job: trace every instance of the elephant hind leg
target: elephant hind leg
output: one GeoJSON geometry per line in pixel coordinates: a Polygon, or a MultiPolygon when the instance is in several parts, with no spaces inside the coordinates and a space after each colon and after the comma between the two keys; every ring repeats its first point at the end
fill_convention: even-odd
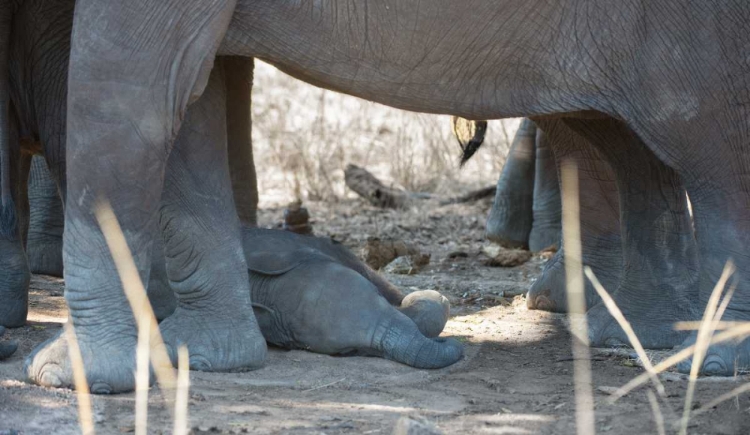
{"type": "Polygon", "coordinates": [[[32,273],[63,277],[62,246],[64,215],[62,201],[55,182],[51,177],[45,161],[42,156],[33,156],[28,186],[29,192],[30,220],[27,242],[27,254],[30,268],[32,273]]]}
{"type": "Polygon", "coordinates": [[[186,344],[190,353],[191,368],[208,371],[219,371],[237,369],[254,369],[263,365],[266,354],[266,345],[252,310],[247,265],[241,243],[240,222],[233,206],[232,189],[228,165],[226,138],[224,70],[219,62],[212,72],[204,94],[190,108],[167,165],[160,217],[166,261],[166,270],[171,286],[177,297],[177,309],[160,324],[165,342],[175,360],[177,346],[182,343],[186,344]]]}
{"type": "Polygon", "coordinates": [[[496,196],[486,226],[487,237],[492,241],[508,248],[528,248],[529,238],[533,222],[533,206],[536,128],[535,124],[530,120],[524,119],[515,137],[497,185],[496,196]]]}

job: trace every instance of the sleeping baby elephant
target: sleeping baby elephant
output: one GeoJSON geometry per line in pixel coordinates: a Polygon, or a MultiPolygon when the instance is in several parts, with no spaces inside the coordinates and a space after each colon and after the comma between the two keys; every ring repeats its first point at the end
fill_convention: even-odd
{"type": "Polygon", "coordinates": [[[450,338],[436,338],[442,331],[449,315],[449,304],[446,298],[434,291],[417,291],[405,297],[400,291],[363,263],[344,247],[328,239],[297,235],[286,231],[253,228],[244,230],[243,245],[246,255],[254,310],[264,337],[271,344],[286,348],[304,349],[331,355],[362,355],[379,356],[419,368],[441,368],[457,362],[463,355],[463,347],[457,340],[450,338]]]}

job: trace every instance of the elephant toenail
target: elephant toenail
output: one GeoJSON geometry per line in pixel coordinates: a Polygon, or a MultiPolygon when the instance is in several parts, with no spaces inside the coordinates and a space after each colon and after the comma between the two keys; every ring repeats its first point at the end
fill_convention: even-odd
{"type": "Polygon", "coordinates": [[[189,357],[189,363],[190,369],[198,371],[211,371],[212,365],[209,360],[203,357],[198,355],[194,355],[189,357]]]}
{"type": "Polygon", "coordinates": [[[106,383],[102,382],[96,382],[92,384],[90,389],[93,394],[110,394],[112,393],[112,389],[110,385],[106,383]]]}
{"type": "Polygon", "coordinates": [[[59,388],[63,386],[63,384],[59,376],[55,373],[46,369],[41,375],[39,382],[41,385],[50,387],[59,388]]]}
{"type": "Polygon", "coordinates": [[[726,375],[728,372],[728,370],[722,359],[717,356],[714,355],[707,357],[705,362],[703,366],[703,374],[708,376],[721,375],[726,375]]]}

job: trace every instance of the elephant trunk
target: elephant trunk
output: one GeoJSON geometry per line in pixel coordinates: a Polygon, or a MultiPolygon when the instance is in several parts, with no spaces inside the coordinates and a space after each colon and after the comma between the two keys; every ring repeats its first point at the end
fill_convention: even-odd
{"type": "Polygon", "coordinates": [[[453,338],[437,338],[433,339],[425,337],[408,317],[399,313],[382,330],[382,335],[375,340],[376,347],[382,354],[384,358],[403,363],[416,368],[427,369],[436,369],[445,367],[455,363],[463,357],[463,345],[453,338]]]}

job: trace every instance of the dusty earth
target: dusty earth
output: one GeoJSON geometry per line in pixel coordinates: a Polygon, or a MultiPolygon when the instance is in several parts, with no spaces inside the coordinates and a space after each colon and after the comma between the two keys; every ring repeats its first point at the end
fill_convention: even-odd
{"type": "MultiPolygon", "coordinates": [[[[527,310],[522,294],[541,268],[544,260],[539,257],[512,269],[487,267],[480,252],[484,242],[482,233],[489,203],[442,207],[426,204],[409,211],[382,211],[353,200],[333,205],[309,204],[316,234],[331,236],[358,251],[370,236],[403,239],[432,255],[431,263],[417,275],[387,275],[407,292],[419,289],[435,289],[450,297],[453,317],[443,334],[458,337],[466,344],[466,358],[445,370],[419,370],[378,358],[324,356],[302,351],[272,350],[265,369],[243,373],[191,373],[189,412],[193,433],[322,433],[391,434],[398,418],[404,415],[425,417],[446,433],[545,434],[575,434],[571,346],[562,316],[527,310]]],[[[59,330],[65,318],[62,281],[44,277],[34,277],[29,324],[8,334],[22,343],[15,357],[0,363],[0,434],[23,433],[65,434],[78,433],[76,393],[66,390],[36,387],[23,382],[22,362],[32,348],[59,330]]],[[[607,404],[607,394],[643,371],[624,351],[596,350],[592,362],[597,432],[611,434],[658,433],[645,388],[641,388],[613,405],[607,404]]],[[[691,420],[688,432],[692,434],[750,434],[750,397],[745,394],[691,420]]],[[[128,433],[134,430],[134,395],[127,394],[93,397],[96,428],[99,433],[128,433]]],[[[677,433],[674,424],[682,408],[687,382],[680,374],[662,374],[668,395],[661,405],[668,433],[677,433]]],[[[149,433],[171,433],[172,418],[157,387],[150,394],[149,433]]],[[[696,394],[698,406],[749,381],[740,377],[731,379],[700,379],[696,394]]],[[[282,209],[264,210],[261,223],[269,228],[281,223],[282,209]]]]}

